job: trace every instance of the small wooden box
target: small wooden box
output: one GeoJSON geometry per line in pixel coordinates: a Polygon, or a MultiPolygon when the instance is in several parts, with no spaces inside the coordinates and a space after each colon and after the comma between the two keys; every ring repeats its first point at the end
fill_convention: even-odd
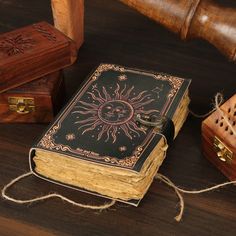
{"type": "Polygon", "coordinates": [[[63,72],[59,71],[43,77],[39,79],[3,93],[0,93],[0,123],[47,123],[52,121],[55,115],[61,107],[64,101],[64,85],[63,72]]]}
{"type": "MultiPolygon", "coordinates": [[[[236,180],[236,137],[223,118],[219,112],[215,110],[208,118],[203,121],[202,126],[202,138],[203,152],[207,159],[208,159],[227,177],[231,180],[236,180]]],[[[234,130],[236,130],[236,94],[220,107],[220,108],[228,119],[234,130]]]]}
{"type": "Polygon", "coordinates": [[[36,24],[35,24],[0,35],[0,92],[3,92],[39,78],[50,73],[57,71],[74,63],[77,55],[76,43],[70,39],[51,25],[45,22],[41,22],[36,24]]]}

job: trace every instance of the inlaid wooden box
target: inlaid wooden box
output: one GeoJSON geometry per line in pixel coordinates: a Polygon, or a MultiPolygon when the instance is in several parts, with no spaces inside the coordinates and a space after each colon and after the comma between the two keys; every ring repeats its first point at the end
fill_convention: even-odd
{"type": "MultiPolygon", "coordinates": [[[[221,172],[231,180],[236,180],[236,136],[223,117],[219,111],[214,111],[208,118],[203,121],[202,126],[202,140],[203,152],[207,159],[211,161],[221,172]]],[[[234,131],[236,130],[236,94],[226,102],[220,107],[225,117],[227,117],[234,131]]]]}
{"type": "Polygon", "coordinates": [[[64,96],[65,92],[64,87],[64,80],[62,71],[58,71],[43,77],[39,79],[16,88],[12,89],[0,94],[0,123],[47,123],[52,121],[55,115],[60,109],[64,102],[64,96]]]}
{"type": "Polygon", "coordinates": [[[45,22],[41,22],[36,24],[35,24],[0,35],[0,92],[3,92],[39,78],[50,73],[60,70],[74,63],[77,56],[77,50],[75,42],[70,39],[51,25],[45,22]]]}

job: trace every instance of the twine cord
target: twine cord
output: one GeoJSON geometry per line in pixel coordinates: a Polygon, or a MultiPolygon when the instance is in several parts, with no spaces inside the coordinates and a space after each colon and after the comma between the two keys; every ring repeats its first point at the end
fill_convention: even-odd
{"type": "Polygon", "coordinates": [[[211,114],[217,109],[216,104],[218,104],[218,108],[221,104],[222,106],[223,100],[224,102],[223,95],[221,93],[217,93],[215,96],[215,103],[213,105],[213,109],[208,112],[204,114],[198,114],[194,112],[191,110],[189,110],[189,113],[195,117],[198,118],[205,118],[211,114]]]}
{"type": "MultiPolygon", "coordinates": [[[[170,187],[174,189],[175,192],[179,199],[179,201],[180,209],[178,215],[174,218],[177,222],[181,221],[181,220],[183,216],[185,204],[184,203],[184,199],[181,193],[192,194],[199,194],[212,191],[216,189],[218,189],[228,185],[236,184],[236,180],[234,181],[227,182],[213,186],[208,188],[197,190],[186,190],[177,186],[167,177],[159,173],[155,174],[155,179],[158,179],[170,187]]],[[[235,136],[236,132],[230,122],[228,118],[221,109],[220,106],[223,102],[224,101],[223,96],[220,92],[215,95],[214,102],[214,108],[209,112],[203,115],[198,115],[191,111],[190,112],[192,115],[198,118],[202,118],[207,116],[214,112],[215,111],[219,112],[235,136]]],[[[164,135],[161,134],[164,139],[165,143],[165,147],[162,148],[163,151],[165,151],[164,156],[165,158],[167,149],[168,148],[167,141],[164,135]]]]}
{"type": "Polygon", "coordinates": [[[225,115],[223,110],[220,107],[224,101],[223,96],[221,93],[217,93],[214,98],[214,106],[212,110],[205,114],[197,114],[190,110],[189,113],[195,117],[198,118],[204,118],[211,114],[215,111],[216,111],[221,115],[228,126],[231,132],[236,136],[236,131],[233,126],[230,122],[229,118],[225,115]]]}
{"type": "Polygon", "coordinates": [[[24,204],[36,202],[45,200],[51,198],[60,198],[60,199],[69,203],[75,206],[76,206],[88,209],[97,210],[103,210],[109,208],[115,204],[116,202],[115,200],[111,200],[111,202],[109,203],[105,203],[102,205],[97,206],[84,204],[79,203],[65,197],[59,194],[55,193],[49,194],[31,199],[26,200],[16,199],[7,195],[6,193],[7,189],[8,189],[13,186],[17,182],[33,174],[31,171],[29,172],[28,172],[19,176],[11,181],[6,185],[4,187],[2,190],[2,197],[10,201],[20,204],[24,204]]]}
{"type": "Polygon", "coordinates": [[[184,206],[184,199],[181,193],[192,194],[198,194],[213,191],[213,190],[221,188],[228,185],[236,184],[236,180],[234,181],[227,182],[213,186],[208,188],[197,190],[186,190],[177,186],[167,177],[159,173],[157,173],[155,177],[155,178],[160,180],[167,185],[172,188],[173,188],[177,195],[179,199],[180,209],[178,214],[175,218],[176,221],[179,222],[181,221],[183,216],[185,204],[184,206]]]}
{"type": "MultiPolygon", "coordinates": [[[[16,199],[7,195],[6,192],[7,190],[19,181],[33,174],[34,173],[30,171],[30,172],[23,174],[12,180],[6,185],[4,187],[1,192],[3,198],[16,203],[21,204],[34,203],[32,202],[42,201],[51,198],[58,198],[71,204],[80,207],[88,209],[99,210],[103,210],[109,208],[115,204],[117,200],[111,200],[111,202],[102,204],[98,206],[82,204],[74,201],[56,193],[49,194],[31,199],[26,200],[16,199]]],[[[179,199],[180,209],[178,214],[175,218],[176,222],[180,222],[183,216],[185,206],[184,202],[183,193],[188,194],[198,194],[212,191],[223,187],[232,184],[236,184],[236,180],[234,181],[227,182],[210,187],[204,189],[196,190],[186,190],[177,186],[167,177],[159,173],[157,173],[154,178],[158,179],[168,186],[172,188],[175,192],[179,199]]],[[[216,110],[219,112],[235,136],[236,132],[228,119],[220,108],[220,104],[222,104],[223,100],[223,94],[217,93],[215,97],[215,102],[214,109],[208,113],[204,115],[197,115],[191,112],[194,116],[199,117],[204,117],[210,114],[216,110]]],[[[164,153],[164,158],[165,158],[168,147],[167,141],[165,136],[160,133],[164,140],[164,146],[161,148],[164,153]]]]}
{"type": "MultiPolygon", "coordinates": [[[[78,203],[59,194],[55,193],[49,194],[31,199],[26,200],[16,199],[6,194],[6,191],[15,184],[19,181],[33,174],[32,172],[28,172],[19,176],[11,181],[6,185],[3,188],[1,193],[3,198],[18,204],[24,204],[36,202],[46,200],[50,198],[58,198],[71,204],[78,207],[95,210],[104,210],[109,208],[115,204],[116,200],[112,199],[110,203],[105,203],[102,205],[97,206],[78,203]]],[[[159,179],[161,181],[165,184],[174,189],[175,192],[179,199],[180,209],[178,214],[175,218],[176,221],[179,222],[182,220],[183,215],[185,206],[184,201],[184,199],[181,193],[192,194],[201,194],[199,193],[209,192],[213,190],[221,188],[228,185],[235,184],[236,184],[236,181],[227,182],[220,184],[207,188],[199,190],[186,190],[177,186],[167,177],[159,173],[155,174],[155,179],[159,179]]],[[[167,145],[166,143],[166,145],[163,149],[165,150],[167,145]]]]}

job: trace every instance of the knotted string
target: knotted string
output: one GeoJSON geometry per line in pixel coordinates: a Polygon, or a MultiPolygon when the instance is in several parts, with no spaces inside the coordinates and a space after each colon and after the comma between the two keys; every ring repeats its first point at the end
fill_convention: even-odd
{"type": "Polygon", "coordinates": [[[225,115],[223,110],[220,107],[224,101],[223,96],[221,93],[217,93],[214,98],[214,100],[213,109],[205,114],[197,114],[190,110],[189,113],[195,117],[198,118],[204,118],[208,116],[214,112],[215,111],[217,111],[221,116],[227,124],[230,130],[236,137],[236,131],[233,126],[230,122],[229,118],[225,115]]]}
{"type": "MultiPolygon", "coordinates": [[[[22,179],[28,177],[34,173],[30,171],[30,172],[23,174],[16,178],[11,181],[6,185],[4,187],[1,192],[3,198],[16,203],[20,204],[24,204],[31,203],[44,200],[51,198],[58,198],[71,204],[79,207],[96,210],[103,210],[109,208],[115,204],[116,200],[112,199],[110,203],[106,203],[98,206],[82,204],[74,201],[56,193],[49,194],[31,199],[26,200],[16,199],[7,195],[6,191],[15,184],[22,179]]],[[[207,192],[215,190],[231,184],[236,184],[236,180],[234,181],[227,182],[213,186],[208,188],[197,190],[186,190],[181,188],[177,186],[167,177],[159,173],[155,174],[155,179],[158,179],[170,187],[174,189],[175,192],[179,199],[180,209],[178,215],[174,218],[177,222],[181,221],[184,211],[185,204],[184,203],[184,199],[181,193],[192,194],[198,194],[207,192]]],[[[225,120],[229,127],[235,136],[236,132],[228,119],[220,108],[220,104],[222,104],[223,100],[223,94],[217,93],[215,97],[215,104],[213,110],[204,115],[196,115],[195,113],[191,112],[194,116],[199,117],[204,117],[208,115],[217,110],[225,120]]],[[[160,133],[160,134],[164,139],[164,146],[161,148],[164,153],[165,158],[168,147],[167,141],[165,136],[160,133]]]]}
{"type": "MultiPolygon", "coordinates": [[[[11,197],[6,193],[7,190],[19,181],[33,174],[32,172],[28,172],[19,176],[11,181],[6,185],[4,187],[1,192],[3,198],[18,204],[25,204],[46,200],[52,198],[58,198],[71,204],[78,207],[95,210],[104,210],[109,208],[115,204],[116,200],[112,199],[110,203],[106,203],[98,206],[78,203],[57,193],[53,193],[31,199],[24,200],[11,197]]],[[[174,184],[169,178],[165,176],[158,172],[155,176],[156,179],[158,179],[170,187],[174,189],[175,192],[179,199],[180,209],[178,215],[174,218],[177,222],[181,221],[184,211],[184,199],[181,193],[192,194],[198,194],[211,191],[217,189],[221,188],[228,185],[235,184],[236,184],[236,181],[227,182],[207,188],[199,190],[186,190],[179,187],[174,184]]],[[[165,146],[163,149],[165,150],[165,146]]]]}
{"type": "Polygon", "coordinates": [[[205,118],[211,114],[217,109],[216,105],[217,103],[219,108],[220,104],[221,106],[224,100],[223,97],[221,93],[217,93],[214,98],[215,101],[214,101],[212,110],[211,110],[208,112],[204,114],[198,114],[190,110],[189,111],[190,114],[197,118],[205,118]]]}
{"type": "MultiPolygon", "coordinates": [[[[220,184],[207,188],[199,190],[186,190],[181,188],[177,186],[167,177],[159,173],[155,174],[155,178],[160,180],[166,184],[167,185],[173,188],[177,195],[179,199],[180,209],[179,213],[175,218],[176,221],[181,221],[184,211],[184,199],[181,193],[194,194],[198,194],[207,192],[215,190],[231,184],[236,184],[236,180],[234,181],[227,182],[220,184]]],[[[229,129],[234,133],[232,134],[236,135],[236,132],[234,128],[230,122],[228,118],[224,113],[220,107],[224,101],[223,96],[220,92],[215,95],[214,102],[214,108],[209,112],[205,114],[201,115],[195,113],[191,111],[190,112],[193,116],[198,118],[202,118],[206,117],[211,114],[215,111],[219,112],[219,113],[223,118],[229,127],[229,129]]],[[[165,137],[164,137],[166,145],[167,145],[165,137]]]]}

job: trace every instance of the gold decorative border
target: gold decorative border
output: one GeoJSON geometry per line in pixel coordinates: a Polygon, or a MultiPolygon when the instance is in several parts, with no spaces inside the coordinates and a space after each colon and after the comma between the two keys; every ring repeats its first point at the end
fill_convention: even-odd
{"type": "Polygon", "coordinates": [[[152,76],[156,80],[168,81],[172,88],[169,93],[167,97],[168,97],[166,104],[163,109],[162,114],[165,114],[168,108],[172,103],[177,93],[184,81],[184,79],[178,78],[172,76],[161,74],[140,71],[129,69],[119,66],[111,64],[101,64],[92,75],[90,78],[78,93],[80,96],[76,96],[68,106],[68,108],[64,111],[51,128],[47,132],[40,141],[37,146],[45,149],[66,152],[70,152],[74,154],[79,155],[83,158],[87,157],[99,162],[104,161],[105,163],[109,163],[113,165],[127,168],[132,169],[135,165],[139,159],[142,154],[151,142],[155,135],[153,132],[150,132],[144,141],[140,146],[136,147],[134,151],[131,156],[120,159],[115,157],[105,156],[99,156],[99,154],[91,151],[85,150],[79,148],[74,150],[70,147],[66,145],[60,144],[56,144],[54,138],[53,140],[53,135],[57,133],[61,126],[62,121],[64,120],[73,108],[79,97],[81,97],[90,85],[93,82],[99,78],[103,72],[110,70],[118,71],[123,73],[125,72],[129,72],[141,74],[148,76],[152,76]]]}

